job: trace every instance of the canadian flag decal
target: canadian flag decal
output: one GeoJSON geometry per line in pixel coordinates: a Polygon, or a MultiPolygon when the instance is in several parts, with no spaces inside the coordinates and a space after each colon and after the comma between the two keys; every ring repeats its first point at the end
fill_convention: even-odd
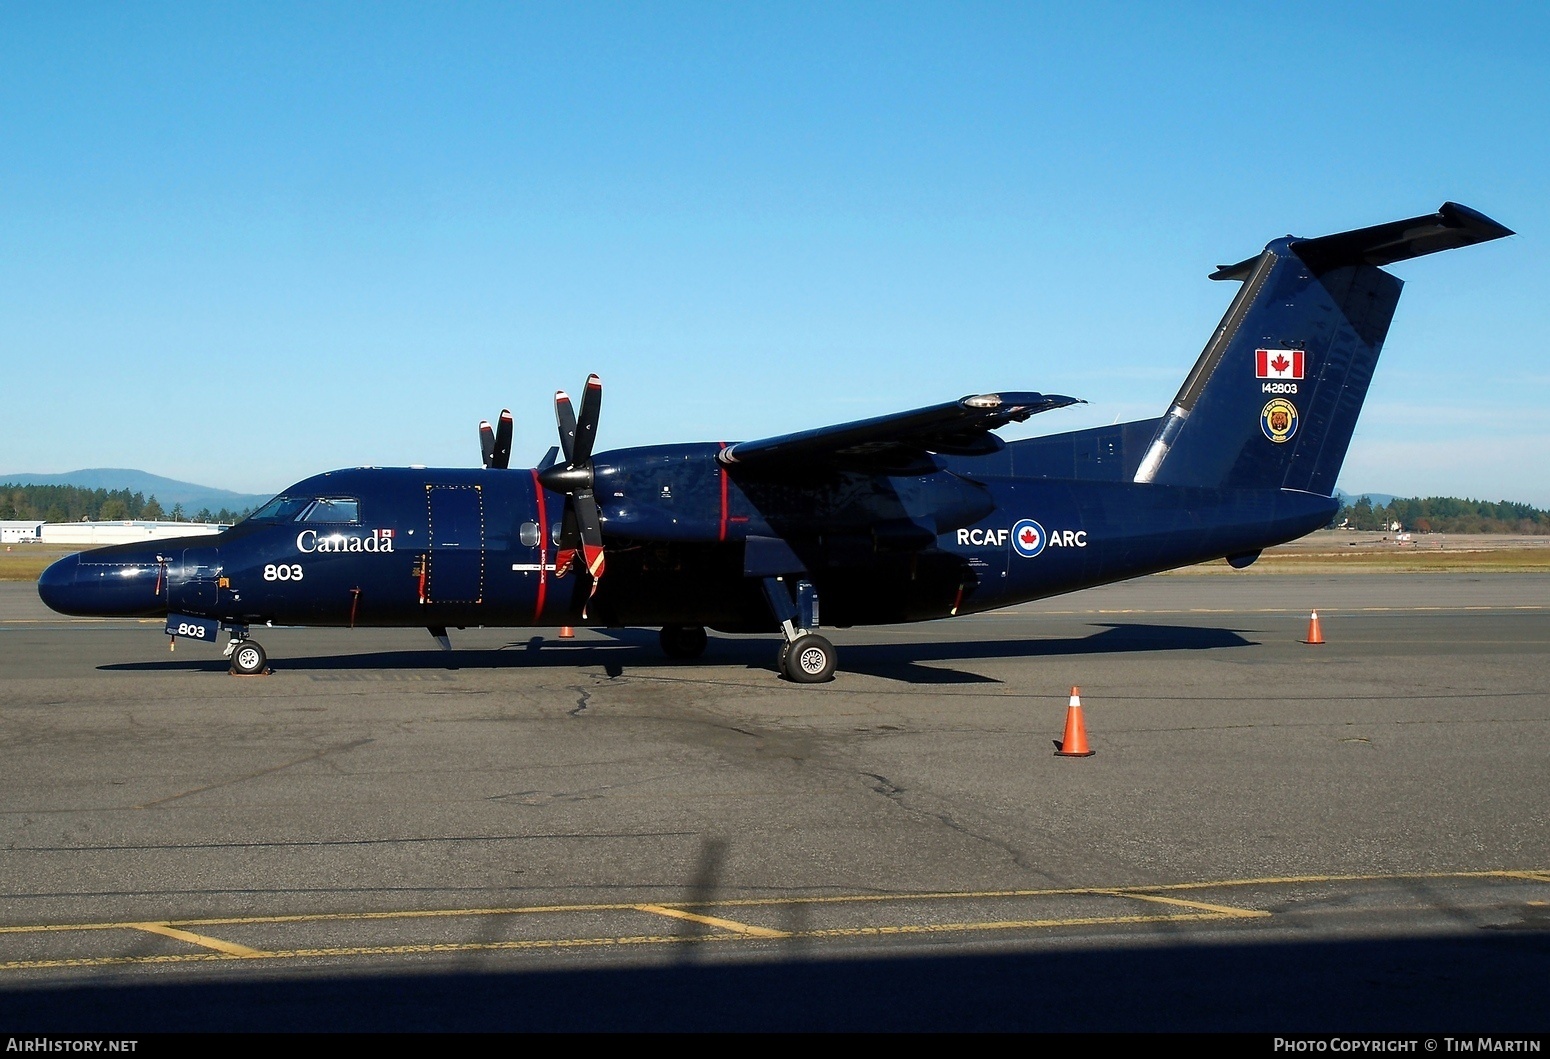
{"type": "Polygon", "coordinates": [[[1261,379],[1277,379],[1300,380],[1304,378],[1305,350],[1276,350],[1256,349],[1256,376],[1261,379]]]}

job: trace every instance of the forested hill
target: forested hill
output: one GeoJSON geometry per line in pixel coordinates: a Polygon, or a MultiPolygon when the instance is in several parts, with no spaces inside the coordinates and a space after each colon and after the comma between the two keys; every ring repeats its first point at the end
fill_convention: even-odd
{"type": "Polygon", "coordinates": [[[1404,530],[1412,532],[1550,534],[1550,513],[1527,504],[1505,501],[1493,502],[1445,497],[1397,498],[1382,506],[1376,506],[1364,495],[1343,505],[1333,522],[1337,527],[1344,521],[1351,528],[1366,530],[1386,529],[1397,521],[1404,530]]]}
{"type": "Polygon", "coordinates": [[[165,507],[155,497],[127,489],[114,490],[66,485],[28,485],[0,483],[0,520],[25,520],[36,519],[52,523],[82,521],[112,521],[132,519],[231,523],[253,509],[248,506],[236,511],[223,507],[215,511],[205,507],[196,512],[185,510],[181,503],[165,507]]]}
{"type": "Polygon", "coordinates": [[[214,513],[224,508],[234,512],[249,508],[255,508],[269,499],[271,494],[256,495],[188,482],[129,468],[86,468],[66,472],[43,474],[0,471],[0,482],[23,486],[73,486],[88,490],[125,491],[131,494],[139,493],[148,498],[155,496],[166,511],[179,504],[184,511],[195,512],[207,508],[214,513]]]}

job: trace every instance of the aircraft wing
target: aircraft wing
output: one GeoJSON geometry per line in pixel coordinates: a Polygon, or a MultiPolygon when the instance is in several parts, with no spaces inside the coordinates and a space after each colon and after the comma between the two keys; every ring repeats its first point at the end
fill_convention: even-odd
{"type": "Polygon", "coordinates": [[[953,455],[982,455],[999,451],[1005,444],[990,431],[1012,422],[1022,422],[1037,413],[1082,402],[1072,397],[1031,392],[1009,392],[998,394],[970,395],[959,400],[854,422],[733,444],[718,455],[724,464],[771,470],[796,469],[816,463],[834,466],[865,466],[908,464],[931,452],[953,455]]]}

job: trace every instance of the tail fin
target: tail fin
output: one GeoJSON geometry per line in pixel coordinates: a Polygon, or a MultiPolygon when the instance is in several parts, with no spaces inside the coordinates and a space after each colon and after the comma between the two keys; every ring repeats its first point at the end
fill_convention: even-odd
{"type": "Polygon", "coordinates": [[[1331,495],[1403,284],[1378,266],[1515,234],[1480,213],[1448,202],[1438,213],[1314,239],[1280,238],[1255,257],[1217,270],[1210,278],[1243,281],[1243,286],[1158,427],[1134,477],[1136,482],[1233,488],[1286,488],[1331,495]]]}

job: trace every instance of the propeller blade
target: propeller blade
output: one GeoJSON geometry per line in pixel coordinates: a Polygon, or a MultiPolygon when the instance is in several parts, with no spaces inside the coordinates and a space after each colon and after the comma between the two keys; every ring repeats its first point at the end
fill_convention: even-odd
{"type": "Polygon", "coordinates": [[[587,604],[583,606],[582,617],[587,617],[587,608],[596,592],[605,568],[605,558],[599,511],[593,492],[590,488],[577,489],[573,499],[581,536],[582,556],[590,582],[587,604]]]}
{"type": "Polygon", "coordinates": [[[575,551],[581,543],[581,537],[577,515],[573,498],[568,497],[562,513],[560,542],[559,547],[575,551]]]}
{"type": "Polygon", "coordinates": [[[575,434],[575,449],[570,455],[570,461],[574,466],[587,462],[590,458],[595,439],[601,405],[602,387],[600,377],[593,373],[588,378],[581,402],[580,412],[575,434]]]}
{"type": "Polygon", "coordinates": [[[500,469],[508,468],[511,453],[513,433],[513,419],[509,410],[503,409],[500,415],[495,434],[493,453],[493,464],[487,458],[487,466],[493,466],[500,469]]]}
{"type": "Polygon", "coordinates": [[[488,421],[480,421],[479,429],[483,466],[487,468],[491,467],[495,451],[495,441],[493,429],[488,421]]]}
{"type": "Polygon", "coordinates": [[[601,407],[601,380],[596,374],[588,376],[578,417],[567,394],[559,390],[555,397],[556,416],[565,463],[559,466],[550,455],[538,472],[541,485],[566,495],[560,541],[556,553],[557,576],[575,567],[578,557],[585,568],[590,582],[587,601],[581,616],[586,617],[586,608],[595,594],[605,566],[600,510],[593,492],[593,469],[591,458],[601,407]]]}
{"type": "Polygon", "coordinates": [[[560,446],[567,465],[571,465],[576,438],[577,422],[569,396],[563,391],[556,391],[555,400],[556,417],[560,438],[560,446]]]}

